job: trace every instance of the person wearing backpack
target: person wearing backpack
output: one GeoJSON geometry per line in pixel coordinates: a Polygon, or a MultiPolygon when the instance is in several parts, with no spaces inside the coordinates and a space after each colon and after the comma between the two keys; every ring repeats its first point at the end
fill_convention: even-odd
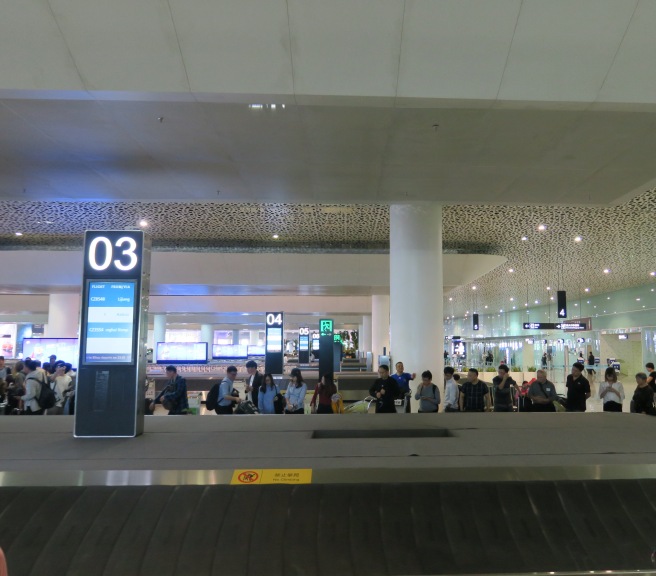
{"type": "Polygon", "coordinates": [[[38,401],[41,391],[41,387],[46,381],[45,375],[34,360],[26,359],[24,363],[23,373],[26,375],[25,382],[25,393],[21,398],[23,405],[23,414],[28,415],[44,415],[44,409],[39,405],[38,401]]]}
{"type": "Polygon", "coordinates": [[[438,413],[441,398],[439,389],[436,385],[432,383],[432,374],[428,369],[421,374],[422,382],[418,387],[415,395],[415,399],[420,401],[418,413],[438,413]]]}
{"type": "Polygon", "coordinates": [[[65,365],[63,363],[56,365],[56,368],[53,381],[49,384],[55,393],[56,399],[56,403],[54,407],[48,409],[46,413],[48,415],[62,415],[64,412],[64,404],[66,400],[66,392],[72,382],[71,378],[65,372],[65,365]]]}

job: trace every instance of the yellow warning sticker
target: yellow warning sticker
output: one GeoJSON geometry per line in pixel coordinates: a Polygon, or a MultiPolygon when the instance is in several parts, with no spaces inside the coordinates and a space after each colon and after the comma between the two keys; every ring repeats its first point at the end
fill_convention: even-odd
{"type": "Polygon", "coordinates": [[[231,482],[232,485],[269,484],[312,484],[312,469],[240,469],[234,470],[231,482]]]}

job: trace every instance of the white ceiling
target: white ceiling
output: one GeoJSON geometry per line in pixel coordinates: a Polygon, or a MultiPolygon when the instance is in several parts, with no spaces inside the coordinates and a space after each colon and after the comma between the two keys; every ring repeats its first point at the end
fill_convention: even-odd
{"type": "Polygon", "coordinates": [[[273,95],[301,103],[308,97],[376,98],[388,103],[405,98],[573,102],[586,103],[656,103],[656,78],[649,54],[656,52],[656,39],[653,33],[656,10],[653,0],[370,0],[139,0],[34,0],[30,2],[0,1],[0,89],[11,94],[62,91],[88,97],[115,98],[120,94],[171,93],[173,98],[232,100],[248,95],[273,95]]]}

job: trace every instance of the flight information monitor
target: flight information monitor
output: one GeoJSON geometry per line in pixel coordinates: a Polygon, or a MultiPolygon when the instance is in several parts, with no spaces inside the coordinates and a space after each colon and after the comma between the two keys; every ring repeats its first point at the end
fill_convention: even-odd
{"type": "Polygon", "coordinates": [[[203,363],[207,362],[207,342],[158,342],[156,352],[157,364],[190,364],[203,363]]]}
{"type": "Polygon", "coordinates": [[[213,359],[244,359],[248,357],[248,345],[228,345],[214,344],[212,355],[213,359]]]}
{"type": "Polygon", "coordinates": [[[86,340],[84,359],[84,364],[130,364],[134,363],[133,351],[135,300],[135,291],[136,283],[132,281],[89,281],[87,309],[86,340]]]}

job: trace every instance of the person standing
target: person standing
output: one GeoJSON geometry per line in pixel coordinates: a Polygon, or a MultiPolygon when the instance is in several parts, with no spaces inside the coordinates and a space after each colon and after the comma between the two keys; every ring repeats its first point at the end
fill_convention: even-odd
{"type": "Polygon", "coordinates": [[[493,378],[494,400],[494,412],[513,412],[513,393],[517,393],[517,384],[509,375],[509,367],[502,363],[498,368],[498,375],[493,378]]]}
{"type": "Polygon", "coordinates": [[[633,411],[636,413],[650,415],[656,415],[656,409],[654,406],[654,390],[649,386],[647,374],[643,373],[637,373],[635,377],[637,387],[633,396],[633,411]]]}
{"type": "Polygon", "coordinates": [[[547,369],[547,354],[548,353],[544,352],[541,359],[542,368],[545,369],[547,369]]]}
{"type": "Polygon", "coordinates": [[[654,363],[648,362],[645,366],[648,375],[647,380],[648,384],[656,394],[656,373],[654,363]]]}
{"type": "Polygon", "coordinates": [[[458,385],[454,377],[454,369],[451,367],[445,367],[443,371],[444,373],[444,387],[445,393],[444,412],[459,412],[459,405],[458,400],[459,390],[458,385]]]}
{"type": "Polygon", "coordinates": [[[379,377],[369,389],[369,394],[377,399],[376,406],[376,413],[396,413],[394,400],[398,395],[399,391],[397,381],[389,376],[389,368],[386,364],[378,367],[378,373],[379,377]]]}
{"type": "Polygon", "coordinates": [[[57,365],[53,381],[50,385],[54,392],[56,399],[55,407],[47,409],[46,414],[49,415],[62,415],[64,412],[64,404],[66,400],[66,394],[72,381],[70,377],[65,372],[65,365],[62,363],[57,365]]]}
{"type": "Polygon", "coordinates": [[[252,401],[255,406],[259,406],[258,395],[263,382],[263,376],[258,370],[258,364],[253,360],[249,360],[245,366],[249,376],[246,383],[245,389],[246,395],[246,399],[252,401]]]}
{"type": "Polygon", "coordinates": [[[7,376],[11,375],[11,370],[5,363],[5,358],[4,356],[0,356],[0,380],[5,380],[6,382],[7,376]]]}
{"type": "Polygon", "coordinates": [[[409,395],[411,395],[410,382],[416,378],[416,373],[411,374],[404,371],[404,364],[401,362],[397,362],[395,366],[396,373],[391,376],[397,383],[399,390],[399,398],[405,399],[405,412],[410,414],[410,399],[409,395]]]}
{"type": "Polygon", "coordinates": [[[310,404],[312,411],[318,414],[333,414],[332,405],[332,398],[337,392],[337,388],[334,382],[334,378],[333,373],[325,373],[316,387],[310,404]]]}
{"type": "Polygon", "coordinates": [[[262,383],[258,392],[258,409],[261,414],[276,414],[274,402],[276,396],[279,392],[277,385],[276,385],[272,374],[266,372],[262,379],[262,383]]]}
{"type": "Polygon", "coordinates": [[[233,395],[234,382],[237,376],[238,370],[234,365],[229,365],[226,371],[226,375],[219,386],[218,395],[218,402],[215,411],[219,415],[233,414],[233,402],[239,403],[241,401],[238,395],[233,395]]]}
{"type": "Polygon", "coordinates": [[[427,370],[422,373],[422,382],[418,387],[414,398],[420,402],[418,413],[438,413],[441,398],[438,386],[432,383],[432,373],[427,370]]]}
{"type": "Polygon", "coordinates": [[[459,401],[459,407],[461,412],[480,412],[489,411],[491,402],[489,389],[486,383],[478,379],[479,374],[477,369],[472,368],[468,372],[467,380],[462,386],[459,401]]]}
{"type": "Polygon", "coordinates": [[[603,403],[603,411],[612,412],[622,412],[623,403],[625,395],[622,383],[618,382],[616,370],[612,367],[608,367],[605,372],[604,382],[600,383],[599,388],[599,396],[603,403]]]}
{"type": "Polygon", "coordinates": [[[553,383],[548,380],[546,370],[542,369],[537,371],[536,376],[536,381],[531,384],[529,390],[528,394],[531,401],[531,412],[556,412],[554,401],[558,400],[556,389],[553,383]]]}
{"type": "Polygon", "coordinates": [[[591,397],[591,391],[589,381],[582,375],[585,368],[580,362],[575,362],[572,367],[571,374],[567,376],[566,386],[567,388],[567,406],[566,410],[569,412],[586,412],[586,400],[591,397]]]}
{"type": "Polygon", "coordinates": [[[307,391],[307,386],[303,379],[300,368],[292,368],[290,375],[290,379],[285,396],[286,407],[285,410],[285,414],[305,414],[305,398],[307,391]]]}
{"type": "Polygon", "coordinates": [[[42,385],[47,385],[47,380],[44,373],[38,366],[35,360],[25,360],[23,371],[25,375],[25,394],[20,398],[23,402],[23,413],[29,415],[44,415],[44,410],[38,405],[38,398],[40,394],[42,385]]]}

